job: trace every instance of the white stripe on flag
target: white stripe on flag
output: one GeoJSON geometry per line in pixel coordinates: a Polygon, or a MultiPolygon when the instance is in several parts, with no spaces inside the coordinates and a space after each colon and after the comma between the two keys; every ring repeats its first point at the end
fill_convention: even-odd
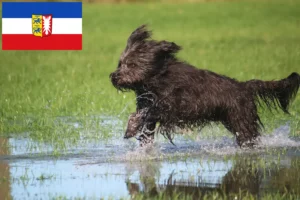
{"type": "MultiPolygon", "coordinates": [[[[32,34],[32,19],[30,18],[2,18],[2,34],[32,34]]],[[[53,21],[52,34],[82,34],[82,18],[53,18],[53,21]]]]}

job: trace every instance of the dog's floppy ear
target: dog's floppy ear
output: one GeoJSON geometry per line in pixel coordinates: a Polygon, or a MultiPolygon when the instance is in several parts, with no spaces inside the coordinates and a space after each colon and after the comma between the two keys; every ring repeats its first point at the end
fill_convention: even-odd
{"type": "Polygon", "coordinates": [[[134,31],[132,33],[128,39],[127,43],[127,47],[129,47],[129,48],[135,44],[143,41],[151,37],[152,32],[147,30],[147,26],[144,24],[139,27],[134,31]]]}
{"type": "Polygon", "coordinates": [[[181,47],[176,44],[172,42],[164,41],[160,41],[159,43],[160,49],[164,52],[168,54],[174,54],[181,50],[181,47]]]}
{"type": "Polygon", "coordinates": [[[159,69],[159,73],[163,73],[167,70],[168,66],[168,65],[165,64],[166,59],[176,59],[175,56],[176,53],[181,50],[181,47],[174,43],[163,40],[164,41],[161,41],[157,42],[156,47],[152,49],[154,53],[155,56],[154,59],[156,62],[155,68],[157,68],[159,69]]]}

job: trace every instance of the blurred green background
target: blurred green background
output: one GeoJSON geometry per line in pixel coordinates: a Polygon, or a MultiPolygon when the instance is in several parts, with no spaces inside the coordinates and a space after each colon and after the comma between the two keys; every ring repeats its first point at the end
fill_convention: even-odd
{"type": "MultiPolygon", "coordinates": [[[[235,78],[241,81],[255,78],[265,80],[281,79],[286,77],[293,72],[300,72],[300,1],[274,0],[276,1],[217,1],[175,2],[171,1],[134,3],[83,3],[83,51],[1,51],[0,56],[0,134],[6,136],[13,136],[27,132],[33,137],[44,141],[74,137],[74,142],[79,135],[78,131],[57,119],[67,116],[70,121],[80,121],[81,129],[92,131],[100,137],[109,138],[113,133],[109,129],[105,131],[94,116],[112,116],[125,121],[129,113],[135,111],[135,101],[133,93],[118,93],[109,80],[109,74],[116,69],[119,57],[125,47],[127,39],[131,32],[140,25],[146,23],[153,32],[153,38],[159,40],[163,39],[175,42],[183,47],[178,57],[202,69],[206,69],[235,78]]],[[[290,108],[291,116],[278,113],[271,115],[271,113],[260,110],[261,117],[267,128],[265,132],[269,133],[273,128],[288,122],[293,126],[291,134],[295,136],[300,135],[299,118],[300,109],[300,94],[290,108]]]]}

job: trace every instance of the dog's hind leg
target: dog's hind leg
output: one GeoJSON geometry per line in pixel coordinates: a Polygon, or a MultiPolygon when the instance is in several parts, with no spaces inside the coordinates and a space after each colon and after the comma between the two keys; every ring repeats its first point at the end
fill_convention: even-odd
{"type": "Polygon", "coordinates": [[[259,135],[260,135],[259,130],[259,118],[256,112],[256,109],[246,112],[242,112],[241,110],[228,113],[226,120],[223,121],[224,126],[231,132],[236,136],[236,140],[239,146],[242,147],[248,147],[252,148],[253,146],[257,144],[257,140],[259,135]]]}
{"type": "Polygon", "coordinates": [[[231,117],[236,119],[230,119],[229,122],[225,122],[223,123],[228,130],[233,133],[236,137],[237,144],[241,147],[252,147],[256,144],[256,140],[259,135],[260,135],[256,127],[257,126],[255,123],[251,123],[248,119],[244,118],[236,118],[236,115],[235,117],[231,117]]]}

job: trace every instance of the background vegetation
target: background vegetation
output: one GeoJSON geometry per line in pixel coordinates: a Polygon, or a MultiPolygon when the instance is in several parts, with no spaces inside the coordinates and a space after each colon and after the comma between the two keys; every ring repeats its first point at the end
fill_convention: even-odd
{"type": "MultiPolygon", "coordinates": [[[[134,93],[118,93],[113,87],[109,80],[109,74],[116,68],[120,54],[125,47],[128,36],[137,27],[142,24],[147,23],[154,32],[153,38],[160,40],[164,39],[175,42],[184,48],[179,54],[180,58],[202,69],[208,69],[243,81],[255,78],[265,80],[279,79],[284,78],[294,71],[300,73],[300,1],[293,1],[277,0],[275,1],[244,1],[222,2],[223,1],[172,4],[168,3],[108,4],[84,4],[83,9],[83,51],[1,51],[0,56],[0,134],[6,136],[14,136],[29,133],[30,137],[45,141],[56,141],[65,138],[74,141],[79,137],[79,131],[84,130],[100,137],[108,138],[114,133],[110,128],[105,131],[98,116],[112,116],[125,121],[129,113],[135,110],[134,93]],[[65,121],[79,122],[80,129],[68,125],[65,121]]],[[[260,109],[263,121],[267,127],[265,134],[270,133],[272,129],[288,122],[293,128],[291,135],[299,135],[300,94],[290,108],[292,116],[280,114],[273,115],[260,109]]],[[[116,136],[120,137],[122,133],[118,132],[116,136]]]]}

